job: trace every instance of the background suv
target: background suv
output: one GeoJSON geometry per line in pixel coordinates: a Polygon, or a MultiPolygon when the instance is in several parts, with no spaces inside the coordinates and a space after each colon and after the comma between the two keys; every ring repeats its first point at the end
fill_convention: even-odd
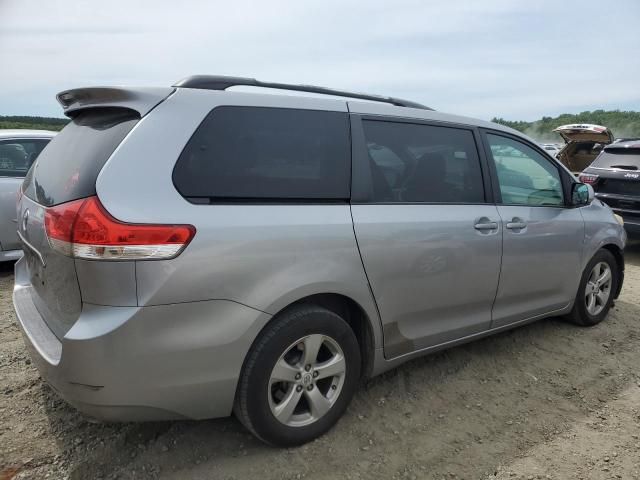
{"type": "Polygon", "coordinates": [[[16,212],[16,202],[19,188],[28,170],[37,157],[54,135],[55,132],[36,130],[0,130],[0,261],[15,260],[22,254],[19,240],[16,234],[17,227],[16,212]]]}
{"type": "Polygon", "coordinates": [[[618,141],[605,147],[604,149],[592,164],[584,170],[580,177],[581,182],[590,184],[594,188],[596,197],[608,204],[615,212],[623,217],[627,231],[635,234],[640,233],[640,139],[618,141]]]}
{"type": "Polygon", "coordinates": [[[126,420],[236,416],[258,437],[277,446],[307,442],[329,429],[344,412],[362,376],[376,375],[414,357],[553,315],[564,315],[581,326],[602,322],[623,282],[625,232],[610,209],[530,139],[497,124],[440,113],[412,102],[312,87],[264,83],[249,79],[201,76],[188,78],[169,88],[91,88],[66,91],[57,96],[71,122],[46,148],[25,180],[19,206],[19,232],[26,254],[16,265],[14,304],[30,353],[43,376],[71,403],[87,414],[105,419],[126,420]],[[336,95],[344,99],[247,93],[225,90],[235,84],[336,95]]]}

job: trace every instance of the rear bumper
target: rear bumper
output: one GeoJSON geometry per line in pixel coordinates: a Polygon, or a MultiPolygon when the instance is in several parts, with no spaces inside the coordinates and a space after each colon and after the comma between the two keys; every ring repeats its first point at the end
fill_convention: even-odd
{"type": "Polygon", "coordinates": [[[89,416],[113,421],[158,420],[186,418],[197,419],[229,416],[232,410],[236,386],[244,358],[254,338],[271,316],[232,301],[218,300],[146,307],[112,307],[84,304],[81,316],[62,339],[58,339],[47,326],[31,299],[32,286],[16,284],[13,296],[14,305],[27,348],[42,377],[70,404],[89,416]]]}
{"type": "Polygon", "coordinates": [[[23,256],[23,251],[19,249],[15,250],[0,250],[0,262],[11,261],[17,260],[23,256]]]}

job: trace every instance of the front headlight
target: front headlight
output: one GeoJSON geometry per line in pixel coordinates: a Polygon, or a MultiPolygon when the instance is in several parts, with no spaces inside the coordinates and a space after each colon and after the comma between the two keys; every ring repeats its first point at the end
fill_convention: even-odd
{"type": "Polygon", "coordinates": [[[622,226],[624,226],[624,222],[623,217],[619,215],[614,213],[615,214],[613,214],[617,222],[622,226]]]}

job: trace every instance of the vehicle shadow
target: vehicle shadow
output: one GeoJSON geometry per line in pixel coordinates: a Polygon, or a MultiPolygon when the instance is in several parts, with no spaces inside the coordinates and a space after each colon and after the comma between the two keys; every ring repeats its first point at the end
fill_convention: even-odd
{"type": "Polygon", "coordinates": [[[10,276],[14,274],[14,271],[15,261],[9,261],[5,262],[0,262],[0,278],[4,278],[10,276]]]}
{"type": "Polygon", "coordinates": [[[502,460],[519,455],[533,446],[568,431],[574,423],[589,415],[614,398],[632,382],[640,380],[635,374],[640,356],[640,336],[634,319],[640,318],[640,306],[620,299],[606,321],[594,328],[578,328],[559,319],[549,319],[413,361],[362,384],[345,416],[331,432],[306,446],[292,449],[274,449],[253,438],[235,419],[127,424],[92,424],[61,401],[45,386],[47,415],[64,451],[68,452],[72,479],[106,477],[117,472],[118,478],[173,478],[277,478],[289,478],[289,472],[303,473],[309,478],[327,478],[337,474],[357,474],[374,478],[389,478],[408,469],[419,475],[421,466],[427,466],[431,476],[439,478],[450,473],[466,478],[476,478],[493,468],[502,460]]]}

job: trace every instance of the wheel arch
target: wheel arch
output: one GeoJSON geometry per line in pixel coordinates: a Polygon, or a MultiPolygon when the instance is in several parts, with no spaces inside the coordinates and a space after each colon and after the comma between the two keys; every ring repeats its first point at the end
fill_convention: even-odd
{"type": "Polygon", "coordinates": [[[601,248],[607,250],[612,253],[616,261],[617,266],[618,280],[616,290],[614,293],[614,299],[618,298],[623,285],[624,275],[624,254],[622,249],[618,245],[611,243],[603,244],[601,248]]]}
{"type": "Polygon", "coordinates": [[[268,326],[284,312],[298,305],[311,304],[320,306],[337,314],[347,322],[354,332],[360,348],[362,378],[370,377],[373,371],[375,353],[380,332],[376,330],[377,318],[372,318],[363,305],[348,295],[332,292],[322,292],[320,293],[312,293],[290,301],[285,306],[281,306],[263,326],[253,340],[252,345],[257,341],[268,326]]]}
{"type": "Polygon", "coordinates": [[[373,370],[375,346],[375,336],[372,323],[364,308],[351,298],[341,294],[333,293],[322,293],[307,296],[296,301],[291,306],[308,303],[320,306],[335,313],[341,317],[349,324],[357,339],[360,348],[361,360],[361,371],[363,377],[369,377],[373,370]]]}

